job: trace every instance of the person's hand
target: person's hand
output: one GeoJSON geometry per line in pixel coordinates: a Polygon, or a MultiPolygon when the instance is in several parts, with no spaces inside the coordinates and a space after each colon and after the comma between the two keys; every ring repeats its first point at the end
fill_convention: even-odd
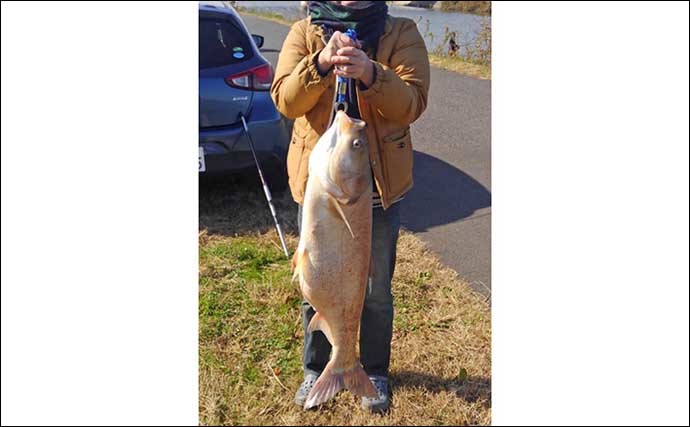
{"type": "Polygon", "coordinates": [[[373,82],[373,63],[369,58],[364,51],[356,47],[350,46],[346,46],[337,50],[336,55],[331,57],[331,62],[335,67],[334,74],[347,78],[352,78],[361,80],[366,86],[370,86],[373,82]]]}
{"type": "Polygon", "coordinates": [[[352,39],[345,34],[339,31],[335,31],[327,44],[319,54],[317,61],[319,70],[324,74],[333,66],[332,58],[337,55],[338,50],[345,47],[361,47],[361,44],[357,41],[352,39]]]}

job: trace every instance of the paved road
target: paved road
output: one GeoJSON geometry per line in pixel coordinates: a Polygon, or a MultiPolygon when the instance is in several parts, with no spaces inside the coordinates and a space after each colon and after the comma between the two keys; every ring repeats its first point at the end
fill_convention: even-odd
{"type": "MultiPolygon", "coordinates": [[[[491,81],[474,79],[432,67],[429,105],[422,117],[411,126],[415,151],[415,186],[403,203],[402,221],[404,226],[418,235],[438,254],[444,263],[454,269],[480,292],[487,295],[491,286],[491,193],[491,157],[490,153],[491,131],[491,81]]],[[[275,66],[282,43],[288,31],[288,27],[251,16],[245,16],[245,21],[251,32],[265,36],[264,55],[275,66]]]]}

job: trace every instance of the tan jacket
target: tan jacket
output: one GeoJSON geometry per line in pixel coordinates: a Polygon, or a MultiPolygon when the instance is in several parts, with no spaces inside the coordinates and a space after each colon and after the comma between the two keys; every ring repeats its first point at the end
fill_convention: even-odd
{"type": "MultiPolygon", "coordinates": [[[[426,108],[430,74],[427,49],[414,21],[409,19],[389,16],[386,20],[384,33],[379,42],[375,65],[375,80],[369,88],[361,90],[357,84],[358,105],[362,120],[366,121],[371,163],[377,189],[385,209],[413,186],[412,172],[413,156],[409,125],[417,119],[426,108]]],[[[310,19],[306,18],[293,24],[281,50],[271,90],[271,95],[279,111],[289,118],[295,119],[292,138],[287,157],[287,167],[292,196],[298,203],[302,203],[307,182],[309,156],[319,138],[327,129],[334,98],[335,77],[331,70],[325,77],[321,77],[316,68],[315,57],[325,46],[322,40],[323,32],[319,26],[310,24],[310,19]]]]}

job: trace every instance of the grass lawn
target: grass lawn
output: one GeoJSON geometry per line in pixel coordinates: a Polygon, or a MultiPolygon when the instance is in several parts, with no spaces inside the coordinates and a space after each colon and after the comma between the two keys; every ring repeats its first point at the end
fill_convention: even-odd
{"type": "MultiPolygon", "coordinates": [[[[242,191],[225,183],[203,188],[200,193],[199,278],[199,412],[201,425],[438,425],[491,424],[491,406],[490,309],[452,270],[446,268],[410,233],[402,233],[398,246],[398,259],[393,285],[396,310],[391,365],[393,405],[388,416],[371,415],[359,408],[359,400],[348,392],[342,392],[331,402],[318,410],[305,412],[292,403],[293,396],[302,379],[301,356],[303,334],[299,310],[301,295],[297,285],[291,283],[289,262],[281,252],[279,240],[272,226],[272,220],[259,189],[242,191]]],[[[295,206],[287,192],[274,199],[283,225],[289,232],[288,245],[292,251],[296,247],[295,206]]]]}

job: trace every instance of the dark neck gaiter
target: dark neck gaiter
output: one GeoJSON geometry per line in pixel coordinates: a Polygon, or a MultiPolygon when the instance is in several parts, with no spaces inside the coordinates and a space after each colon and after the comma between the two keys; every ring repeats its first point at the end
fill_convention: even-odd
{"type": "Polygon", "coordinates": [[[356,29],[358,40],[362,42],[363,48],[371,57],[375,56],[379,39],[384,31],[385,22],[388,12],[388,8],[385,1],[361,1],[349,6],[342,6],[330,1],[309,1],[308,6],[312,24],[321,25],[329,35],[334,31],[344,32],[350,28],[356,29]]]}

